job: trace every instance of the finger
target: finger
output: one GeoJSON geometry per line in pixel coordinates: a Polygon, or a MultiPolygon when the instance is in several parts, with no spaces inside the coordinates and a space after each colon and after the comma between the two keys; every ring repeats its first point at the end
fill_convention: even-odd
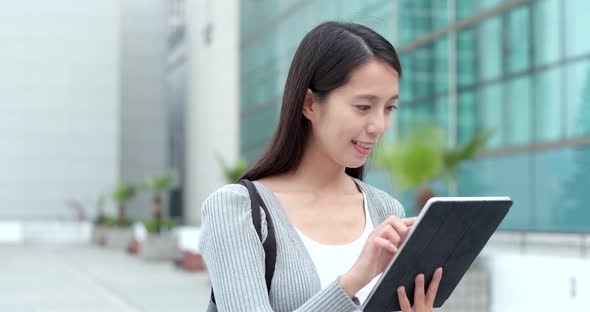
{"type": "Polygon", "coordinates": [[[384,228],[383,231],[383,236],[389,240],[391,242],[398,248],[401,242],[401,236],[390,226],[391,227],[384,228]]]}
{"type": "Polygon", "coordinates": [[[401,237],[401,242],[403,243],[408,236],[410,232],[414,226],[413,225],[408,227],[407,228],[407,233],[401,237]]]}
{"type": "Polygon", "coordinates": [[[424,297],[425,299],[424,290],[424,274],[418,274],[415,280],[415,284],[414,299],[414,306],[418,305],[420,306],[424,304],[424,297]]]}
{"type": "Polygon", "coordinates": [[[438,268],[435,272],[432,280],[430,283],[426,296],[426,304],[431,307],[433,306],[436,296],[440,282],[442,278],[442,274],[443,270],[442,268],[438,268]]]}
{"type": "Polygon", "coordinates": [[[386,221],[386,223],[393,227],[396,232],[402,237],[406,235],[408,231],[408,227],[399,219],[393,216],[389,217],[386,221]]]}
{"type": "Polygon", "coordinates": [[[417,218],[418,217],[412,217],[410,218],[405,218],[401,220],[405,225],[409,227],[413,225],[416,222],[417,218]]]}
{"type": "Polygon", "coordinates": [[[404,287],[402,286],[397,289],[398,294],[398,298],[402,312],[411,312],[411,306],[404,287]]]}
{"type": "Polygon", "coordinates": [[[374,240],[375,246],[376,244],[379,248],[384,249],[390,252],[390,253],[394,253],[397,252],[398,248],[388,240],[384,238],[380,237],[376,237],[372,240],[374,240]]]}
{"type": "Polygon", "coordinates": [[[407,236],[414,226],[417,219],[418,218],[415,217],[411,218],[406,218],[401,220],[407,227],[407,233],[403,236],[402,237],[402,242],[405,241],[405,240],[407,236]]]}

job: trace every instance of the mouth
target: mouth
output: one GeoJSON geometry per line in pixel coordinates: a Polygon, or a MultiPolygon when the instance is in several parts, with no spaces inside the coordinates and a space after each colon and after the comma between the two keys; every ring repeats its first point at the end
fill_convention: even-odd
{"type": "Polygon", "coordinates": [[[374,143],[365,142],[361,142],[354,140],[350,141],[358,152],[364,155],[368,155],[373,147],[374,145],[374,143]]]}

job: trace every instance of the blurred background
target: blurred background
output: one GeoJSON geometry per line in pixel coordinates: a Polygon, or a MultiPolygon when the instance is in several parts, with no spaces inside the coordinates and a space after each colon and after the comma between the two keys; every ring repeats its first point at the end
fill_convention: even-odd
{"type": "Polygon", "coordinates": [[[51,0],[0,1],[0,295],[0,311],[204,311],[209,297],[209,280],[197,247],[201,203],[211,192],[235,178],[263,152],[277,123],[284,83],[294,53],[304,34],[323,21],[334,20],[357,22],[372,28],[392,42],[399,54],[404,72],[400,85],[400,105],[382,146],[370,160],[366,180],[399,199],[413,216],[430,196],[509,195],[515,203],[498,231],[441,311],[584,311],[590,303],[590,211],[587,198],[590,182],[590,41],[585,33],[590,27],[590,0],[219,0],[51,0]]]}

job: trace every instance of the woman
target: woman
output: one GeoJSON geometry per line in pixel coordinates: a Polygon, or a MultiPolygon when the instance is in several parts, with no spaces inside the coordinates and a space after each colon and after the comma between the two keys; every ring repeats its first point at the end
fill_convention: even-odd
{"type": "MultiPolygon", "coordinates": [[[[209,196],[202,206],[202,227],[200,248],[210,273],[216,304],[210,303],[209,311],[357,311],[380,275],[403,241],[415,219],[405,219],[402,205],[386,193],[362,182],[364,165],[371,150],[389,127],[392,111],[397,109],[398,81],[401,76],[401,66],[393,46],[376,32],[357,24],[327,22],[316,27],[305,36],[296,52],[287,78],[278,128],[263,156],[241,177],[253,182],[269,210],[270,220],[273,224],[276,243],[276,265],[269,292],[265,283],[265,253],[252,221],[250,202],[247,189],[239,184],[226,185],[209,196]]],[[[416,277],[416,289],[412,308],[403,287],[397,289],[403,311],[431,311],[442,271],[438,269],[426,291],[423,273],[416,277]]],[[[264,240],[269,232],[263,220],[262,235],[264,240]]]]}

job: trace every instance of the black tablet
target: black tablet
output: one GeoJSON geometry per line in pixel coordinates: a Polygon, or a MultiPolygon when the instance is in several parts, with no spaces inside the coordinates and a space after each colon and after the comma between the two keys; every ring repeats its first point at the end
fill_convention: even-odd
{"type": "Polygon", "coordinates": [[[434,307],[441,307],[451,294],[465,273],[476,258],[507,213],[512,204],[512,200],[508,197],[434,197],[429,200],[419,215],[408,235],[363,304],[362,311],[368,312],[401,311],[396,289],[400,286],[404,286],[409,300],[413,306],[414,284],[416,276],[422,272],[425,276],[425,284],[426,290],[432,278],[434,271],[439,267],[443,267],[443,274],[435,300],[434,307]]]}

